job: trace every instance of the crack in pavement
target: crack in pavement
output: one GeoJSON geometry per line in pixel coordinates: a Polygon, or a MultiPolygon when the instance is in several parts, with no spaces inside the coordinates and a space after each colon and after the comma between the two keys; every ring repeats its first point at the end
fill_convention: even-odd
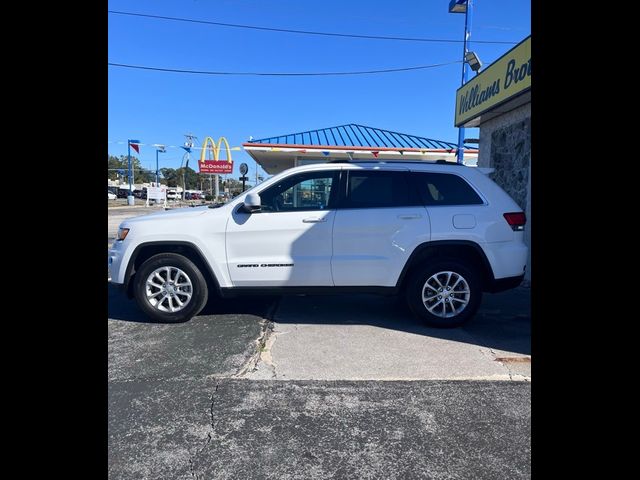
{"type": "MultiPolygon", "coordinates": [[[[277,379],[276,365],[273,361],[271,352],[274,344],[278,336],[279,332],[275,332],[272,324],[272,334],[268,337],[262,350],[260,356],[260,360],[265,367],[271,371],[271,379],[277,379]]],[[[256,367],[257,370],[257,364],[256,367]]]]}
{"type": "MultiPolygon", "coordinates": [[[[189,470],[192,477],[196,480],[201,478],[196,471],[196,467],[194,461],[207,447],[210,443],[216,430],[216,418],[214,411],[218,390],[222,381],[226,378],[241,378],[249,372],[255,370],[264,350],[271,338],[274,328],[273,319],[280,302],[279,297],[261,320],[261,331],[259,336],[255,341],[256,349],[239,368],[236,372],[229,376],[222,375],[218,377],[210,400],[210,430],[207,434],[206,440],[201,448],[189,457],[189,470]]],[[[273,373],[275,379],[275,369],[273,373]]]]}
{"type": "Polygon", "coordinates": [[[216,397],[217,392],[220,385],[220,379],[216,384],[210,400],[211,404],[210,409],[210,425],[211,431],[207,433],[207,437],[206,441],[202,447],[194,454],[189,456],[189,462],[190,474],[194,479],[199,480],[200,477],[195,470],[194,459],[204,451],[212,440],[212,436],[215,431],[215,424],[214,409],[216,397]]]}
{"type": "Polygon", "coordinates": [[[508,362],[502,361],[496,352],[491,347],[487,347],[490,352],[492,356],[494,361],[498,361],[499,364],[506,369],[510,381],[522,381],[529,382],[531,381],[531,377],[520,373],[514,372],[510,366],[508,362]]]}
{"type": "Polygon", "coordinates": [[[509,381],[521,381],[530,382],[532,377],[515,372],[510,368],[509,363],[499,360],[498,354],[491,347],[487,347],[479,346],[479,351],[484,355],[491,359],[491,360],[496,361],[505,369],[507,376],[508,374],[509,381]]]}
{"type": "Polygon", "coordinates": [[[247,378],[247,375],[257,371],[260,364],[264,365],[267,369],[271,371],[271,378],[276,379],[275,366],[272,360],[270,351],[275,341],[277,332],[275,332],[274,320],[277,310],[280,305],[281,297],[279,297],[266,314],[262,327],[261,334],[256,341],[257,349],[245,364],[236,374],[232,375],[233,378],[247,378]]]}
{"type": "Polygon", "coordinates": [[[230,376],[233,378],[242,378],[249,372],[255,370],[260,359],[262,351],[263,350],[273,331],[273,322],[267,318],[268,319],[262,319],[261,324],[261,332],[259,336],[255,341],[256,349],[247,359],[237,372],[230,376]]]}

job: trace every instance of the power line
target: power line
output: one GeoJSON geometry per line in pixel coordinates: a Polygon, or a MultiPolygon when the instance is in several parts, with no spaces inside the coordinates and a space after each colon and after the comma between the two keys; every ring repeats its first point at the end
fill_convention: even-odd
{"type": "Polygon", "coordinates": [[[263,76],[335,76],[358,75],[386,73],[426,69],[439,67],[463,62],[460,60],[450,62],[437,64],[387,69],[362,71],[340,72],[312,72],[308,73],[290,72],[276,72],[272,73],[264,72],[232,72],[210,71],[204,71],[177,69],[115,63],[109,62],[108,65],[118,67],[156,71],[208,75],[263,76]]]}
{"type": "MultiPolygon", "coordinates": [[[[225,23],[201,20],[155,15],[109,10],[108,13],[121,15],[150,18],[191,23],[237,28],[300,34],[352,38],[383,40],[420,42],[453,43],[463,43],[465,40],[442,39],[430,38],[408,37],[383,36],[348,34],[287,29],[265,27],[250,25],[225,23]]],[[[514,45],[519,42],[499,41],[491,41],[473,40],[473,43],[488,44],[503,44],[514,45]]]]}

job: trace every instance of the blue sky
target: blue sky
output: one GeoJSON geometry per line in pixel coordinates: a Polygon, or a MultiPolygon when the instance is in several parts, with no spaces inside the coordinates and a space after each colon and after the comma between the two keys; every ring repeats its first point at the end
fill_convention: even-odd
{"type": "MultiPolygon", "coordinates": [[[[453,125],[456,88],[460,87],[461,63],[442,67],[415,71],[341,77],[260,77],[195,75],[136,70],[110,66],[108,70],[108,154],[127,155],[126,139],[138,139],[144,144],[182,145],[189,131],[198,137],[197,146],[208,136],[225,136],[232,146],[239,146],[251,136],[255,139],[350,123],[355,123],[457,143],[457,130],[453,125]]],[[[250,30],[108,14],[108,62],[192,70],[283,72],[352,71],[416,66],[462,60],[462,43],[426,43],[328,37],[250,30]]],[[[448,13],[448,0],[373,1],[369,0],[218,0],[109,0],[110,10],[278,28],[355,34],[462,40],[465,15],[448,13]]],[[[473,40],[518,42],[530,34],[530,0],[474,0],[470,47],[487,66],[513,45],[473,44],[473,40]]],[[[170,148],[160,156],[160,167],[179,168],[184,152],[179,148],[170,148]]],[[[242,161],[249,164],[250,179],[256,164],[244,151],[233,151],[235,178],[242,161]]],[[[143,167],[155,169],[155,148],[142,145],[140,157],[143,167]]],[[[194,150],[190,165],[197,170],[198,149],[194,150]]],[[[466,138],[478,137],[478,129],[467,129],[466,138]]]]}

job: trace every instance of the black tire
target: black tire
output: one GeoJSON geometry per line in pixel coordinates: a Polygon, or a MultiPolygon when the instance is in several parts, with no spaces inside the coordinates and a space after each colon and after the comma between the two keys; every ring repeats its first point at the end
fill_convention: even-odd
{"type": "MultiPolygon", "coordinates": [[[[410,309],[417,317],[422,319],[430,326],[441,328],[453,328],[461,326],[473,317],[480,305],[482,296],[479,274],[476,269],[453,259],[435,259],[418,267],[408,279],[406,294],[406,300],[410,309]],[[440,292],[426,286],[428,280],[440,272],[453,272],[451,286],[460,276],[468,286],[469,290],[459,283],[453,291],[448,291],[443,295],[437,296],[440,292]],[[430,312],[423,300],[423,289],[427,292],[432,293],[437,297],[427,302],[435,313],[452,315],[446,318],[430,312]],[[451,305],[456,305],[455,310],[460,310],[456,314],[451,305]],[[466,305],[462,306],[465,299],[467,301],[466,305]],[[468,290],[468,294],[462,293],[468,290]]],[[[434,277],[446,287],[447,274],[434,277]]],[[[435,280],[431,280],[430,284],[437,286],[435,280]]]]}
{"type": "MultiPolygon", "coordinates": [[[[173,253],[163,253],[154,256],[145,261],[137,272],[134,281],[134,296],[139,306],[148,317],[157,322],[166,323],[176,323],[188,321],[199,313],[204,307],[208,298],[207,282],[198,267],[189,259],[181,255],[173,253]],[[147,279],[155,271],[164,267],[181,270],[188,278],[191,283],[191,297],[187,300],[187,296],[180,290],[174,290],[176,298],[186,304],[179,310],[173,312],[160,309],[170,309],[169,302],[173,305],[173,298],[167,298],[162,301],[160,306],[154,306],[147,297],[147,279]]],[[[160,277],[165,278],[167,273],[160,272],[160,277]]],[[[150,293],[156,293],[155,287],[151,287],[150,293]]],[[[189,287],[179,287],[188,293],[189,287]]],[[[182,284],[187,280],[181,275],[182,284]]],[[[158,284],[163,283],[158,279],[158,284]]],[[[165,297],[161,292],[160,297],[165,297]]]]}

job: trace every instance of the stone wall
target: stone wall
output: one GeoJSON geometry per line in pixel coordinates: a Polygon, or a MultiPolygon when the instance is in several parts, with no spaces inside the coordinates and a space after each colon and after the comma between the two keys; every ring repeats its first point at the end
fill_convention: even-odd
{"type": "Polygon", "coordinates": [[[511,196],[522,209],[526,210],[527,198],[527,187],[529,175],[529,169],[531,150],[530,117],[494,131],[491,135],[492,150],[491,155],[491,166],[495,168],[492,178],[511,196]]]}
{"type": "Polygon", "coordinates": [[[525,212],[527,219],[527,224],[525,228],[525,241],[529,247],[529,257],[527,264],[525,279],[529,282],[531,278],[531,267],[530,263],[531,249],[531,195],[530,191],[531,179],[531,105],[530,103],[480,124],[480,137],[478,167],[495,167],[495,171],[490,177],[506,191],[525,212]]]}

